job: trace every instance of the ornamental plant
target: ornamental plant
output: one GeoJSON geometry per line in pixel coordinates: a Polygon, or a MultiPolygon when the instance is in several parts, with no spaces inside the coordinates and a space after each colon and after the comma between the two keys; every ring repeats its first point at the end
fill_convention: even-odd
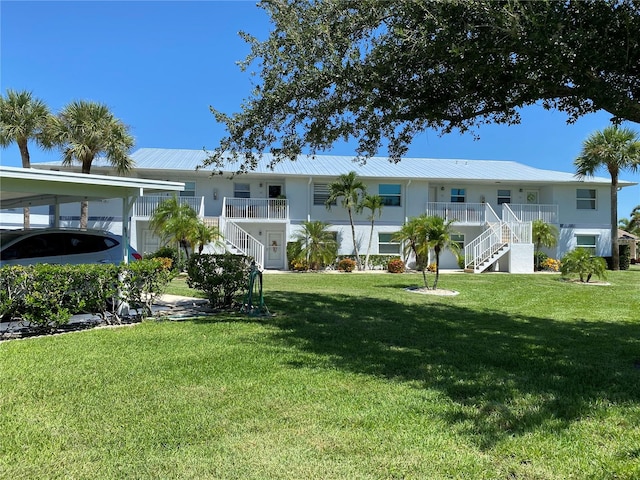
{"type": "Polygon", "coordinates": [[[593,275],[599,278],[605,278],[606,266],[605,260],[601,257],[592,256],[590,251],[581,247],[579,247],[566,254],[562,261],[561,271],[563,276],[577,275],[582,283],[588,283],[593,275]]]}
{"type": "Polygon", "coordinates": [[[349,258],[344,258],[339,261],[337,268],[340,271],[347,272],[351,272],[355,269],[356,265],[355,261],[349,258]]]}
{"type": "Polygon", "coordinates": [[[394,258],[388,262],[387,267],[388,272],[393,273],[403,273],[405,270],[405,265],[403,261],[399,258],[394,258]]]}

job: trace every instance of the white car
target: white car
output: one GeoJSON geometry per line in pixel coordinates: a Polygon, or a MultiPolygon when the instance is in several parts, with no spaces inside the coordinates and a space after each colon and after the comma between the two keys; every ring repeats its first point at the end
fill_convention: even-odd
{"type": "MultiPolygon", "coordinates": [[[[98,263],[119,264],[123,261],[122,237],[105,231],[70,229],[48,229],[12,230],[0,231],[0,266],[9,265],[29,265],[41,263],[56,264],[94,264],[98,263]]],[[[129,245],[129,261],[139,260],[143,257],[129,245]]]]}

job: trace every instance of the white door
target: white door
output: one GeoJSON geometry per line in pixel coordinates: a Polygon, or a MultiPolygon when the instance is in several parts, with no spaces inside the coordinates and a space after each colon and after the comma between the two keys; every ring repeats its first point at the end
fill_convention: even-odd
{"type": "Polygon", "coordinates": [[[285,249],[284,240],[284,233],[279,231],[267,231],[266,234],[267,238],[267,242],[265,246],[265,268],[278,269],[284,269],[284,253],[285,249]]]}

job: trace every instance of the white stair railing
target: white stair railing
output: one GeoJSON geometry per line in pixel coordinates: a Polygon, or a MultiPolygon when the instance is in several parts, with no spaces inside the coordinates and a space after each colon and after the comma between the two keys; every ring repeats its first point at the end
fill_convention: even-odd
{"type": "Polygon", "coordinates": [[[503,241],[503,222],[491,222],[485,231],[471,242],[465,246],[465,268],[471,268],[476,270],[502,247],[507,243],[503,241]]]}
{"type": "Polygon", "coordinates": [[[253,258],[258,268],[262,270],[264,266],[264,245],[236,224],[227,220],[221,220],[221,229],[222,229],[225,241],[227,242],[237,250],[248,256],[253,258]]]}

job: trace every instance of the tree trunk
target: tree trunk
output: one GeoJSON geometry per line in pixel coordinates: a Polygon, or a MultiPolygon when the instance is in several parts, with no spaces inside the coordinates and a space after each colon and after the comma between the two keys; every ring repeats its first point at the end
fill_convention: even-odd
{"type": "Polygon", "coordinates": [[[439,278],[439,249],[436,248],[435,250],[434,248],[436,260],[436,272],[433,289],[437,291],[437,286],[439,278]]]}
{"type": "Polygon", "coordinates": [[[351,208],[347,208],[348,211],[351,228],[352,232],[352,236],[354,249],[358,270],[362,270],[362,263],[361,263],[358,251],[356,238],[355,233],[355,227],[354,225],[352,212],[351,208]]]}
{"type": "Polygon", "coordinates": [[[372,243],[373,232],[374,228],[374,223],[372,220],[370,235],[369,240],[366,257],[365,260],[365,269],[368,268],[369,262],[370,251],[372,243]]]}
{"type": "Polygon", "coordinates": [[[617,215],[618,203],[617,199],[618,177],[612,174],[611,191],[611,244],[612,266],[612,270],[616,271],[620,269],[619,243],[617,229],[618,231],[618,220],[617,215]]]}
{"type": "Polygon", "coordinates": [[[80,228],[82,229],[86,229],[88,224],[88,202],[87,200],[83,200],[82,202],[81,200],[80,217],[80,228]]]}
{"type": "MultiPolygon", "coordinates": [[[[17,142],[21,156],[22,166],[24,168],[30,168],[30,156],[26,139],[22,140],[22,139],[17,141],[17,142]]],[[[30,207],[24,207],[23,212],[23,229],[30,229],[30,207]]]]}

